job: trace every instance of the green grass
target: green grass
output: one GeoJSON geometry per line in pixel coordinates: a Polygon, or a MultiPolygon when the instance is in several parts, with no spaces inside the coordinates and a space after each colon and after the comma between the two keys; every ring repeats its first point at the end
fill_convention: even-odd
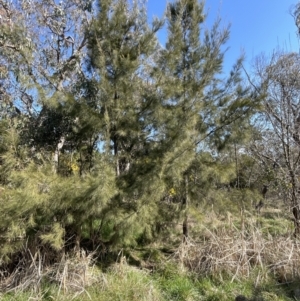
{"type": "Polygon", "coordinates": [[[22,301],[29,300],[32,294],[30,293],[10,293],[6,294],[0,295],[0,300],[7,301],[22,301]]]}
{"type": "Polygon", "coordinates": [[[194,300],[200,300],[200,295],[195,284],[195,282],[189,274],[180,269],[174,264],[169,263],[164,265],[154,273],[154,277],[156,281],[156,284],[161,292],[163,296],[163,300],[177,301],[194,300]]]}

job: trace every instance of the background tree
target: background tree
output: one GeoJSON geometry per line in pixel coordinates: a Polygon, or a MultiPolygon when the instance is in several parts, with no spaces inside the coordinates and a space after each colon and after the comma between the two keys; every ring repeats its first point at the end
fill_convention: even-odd
{"type": "Polygon", "coordinates": [[[273,177],[276,173],[277,185],[280,184],[281,188],[288,191],[288,198],[290,202],[295,225],[295,235],[299,235],[300,228],[299,219],[299,161],[300,157],[299,146],[299,118],[300,108],[298,98],[300,88],[298,79],[300,70],[299,67],[299,55],[295,53],[282,53],[274,53],[269,62],[263,57],[257,60],[256,69],[259,82],[256,87],[257,90],[266,95],[262,114],[265,119],[265,128],[267,148],[261,144],[257,143],[254,147],[261,152],[259,156],[270,166],[268,170],[273,170],[273,177]]]}

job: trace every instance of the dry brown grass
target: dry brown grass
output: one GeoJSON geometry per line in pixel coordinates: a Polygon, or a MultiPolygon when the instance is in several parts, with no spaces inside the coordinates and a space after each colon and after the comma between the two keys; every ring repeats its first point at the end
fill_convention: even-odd
{"type": "Polygon", "coordinates": [[[59,287],[57,294],[58,295],[62,293],[71,293],[75,296],[85,293],[88,294],[85,288],[95,283],[103,283],[104,279],[102,274],[94,268],[94,253],[87,254],[83,251],[80,252],[82,253],[71,256],[62,256],[60,262],[52,265],[45,266],[43,259],[38,251],[34,256],[31,255],[31,262],[21,260],[12,273],[8,277],[3,277],[0,283],[0,288],[1,292],[21,292],[29,290],[37,295],[41,293],[43,283],[54,284],[59,287]]]}
{"type": "MultiPolygon", "coordinates": [[[[287,282],[300,276],[300,242],[289,235],[273,236],[265,234],[255,223],[246,225],[242,218],[240,230],[232,224],[212,230],[205,229],[202,239],[196,241],[191,239],[181,245],[178,249],[175,255],[175,259],[180,261],[184,267],[186,267],[191,271],[203,276],[223,277],[224,273],[233,280],[251,276],[251,272],[257,267],[275,276],[279,282],[287,282]]],[[[261,273],[258,277],[262,277],[261,273]]]]}

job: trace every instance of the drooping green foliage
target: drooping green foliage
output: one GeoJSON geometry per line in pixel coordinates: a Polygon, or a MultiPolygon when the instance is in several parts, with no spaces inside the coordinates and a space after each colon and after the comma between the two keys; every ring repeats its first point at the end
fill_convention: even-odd
{"type": "Polygon", "coordinates": [[[0,56],[1,101],[6,104],[1,110],[0,137],[1,175],[0,216],[1,260],[9,261],[11,255],[27,248],[32,252],[39,250],[48,255],[50,261],[58,254],[82,248],[104,250],[145,243],[158,238],[161,233],[183,219],[183,235],[188,236],[189,205],[201,202],[211,188],[217,189],[230,183],[235,176],[233,161],[223,159],[221,152],[228,144],[241,142],[237,135],[242,118],[245,125],[255,109],[258,99],[242,86],[240,72],[242,60],[238,60],[228,78],[222,73],[224,46],[228,39],[228,30],[220,30],[217,21],[210,30],[204,30],[205,13],[203,4],[195,0],[179,0],[169,4],[166,13],[167,39],[165,47],[159,44],[156,35],[163,25],[163,21],[155,20],[149,25],[145,3],[122,0],[105,0],[83,5],[86,1],[49,2],[43,1],[0,3],[5,14],[17,16],[1,29],[0,56]],[[19,35],[27,41],[21,48],[16,44],[19,35]],[[23,27],[14,25],[17,20],[23,27]]]}
{"type": "MultiPolygon", "coordinates": [[[[234,134],[233,125],[241,122],[241,118],[251,115],[257,103],[257,99],[251,98],[247,88],[242,88],[240,73],[242,60],[239,59],[227,79],[222,80],[222,67],[224,55],[223,47],[227,40],[229,34],[228,30],[219,30],[219,20],[213,26],[210,31],[202,29],[205,18],[203,3],[199,5],[198,1],[178,1],[169,5],[167,13],[168,37],[165,49],[161,51],[155,75],[159,80],[160,94],[163,112],[160,118],[162,135],[161,143],[168,150],[165,154],[164,159],[165,175],[170,185],[176,185],[180,191],[182,207],[185,216],[184,227],[188,219],[188,202],[196,203],[202,200],[200,196],[206,193],[202,183],[207,181],[203,174],[201,180],[195,181],[194,173],[199,174],[199,168],[209,169],[209,166],[205,167],[205,161],[200,162],[206,147],[209,152],[214,152],[226,145],[228,138],[234,134]],[[198,190],[197,198],[192,191],[198,190]]],[[[217,173],[222,177],[221,167],[217,173]]],[[[216,162],[220,161],[212,159],[216,162]]]]}

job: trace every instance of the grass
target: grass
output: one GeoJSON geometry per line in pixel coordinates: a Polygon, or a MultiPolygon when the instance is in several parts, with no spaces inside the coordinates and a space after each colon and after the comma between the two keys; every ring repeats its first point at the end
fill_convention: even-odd
{"type": "Polygon", "coordinates": [[[295,300],[293,297],[293,287],[298,287],[293,284],[279,285],[275,278],[266,272],[257,269],[246,279],[233,281],[227,276],[223,274],[222,279],[214,277],[203,277],[183,270],[174,262],[168,262],[166,266],[152,273],[124,264],[116,264],[107,271],[103,276],[103,281],[86,288],[84,291],[72,292],[71,291],[58,293],[58,287],[52,286],[46,287],[37,293],[31,292],[32,293],[7,294],[2,296],[1,300],[6,301],[45,300],[80,300],[85,301],[89,300],[110,301],[194,301],[218,301],[222,300],[227,301],[232,301],[238,295],[243,295],[253,301],[286,301],[295,300]],[[255,283],[259,277],[259,283],[255,283]]]}
{"type": "MultiPolygon", "coordinates": [[[[281,301],[300,300],[300,243],[290,235],[292,231],[291,222],[276,211],[276,217],[269,210],[263,210],[259,216],[246,211],[241,215],[221,214],[212,210],[205,215],[194,210],[192,218],[191,238],[184,244],[179,244],[172,254],[164,252],[161,245],[154,245],[139,249],[131,250],[122,253],[115,264],[104,270],[96,266],[90,255],[82,254],[80,258],[63,258],[61,262],[49,268],[39,271],[35,267],[39,266],[38,257],[23,276],[23,281],[17,285],[16,291],[0,295],[0,300],[8,301],[13,300],[19,301],[30,300],[52,300],[147,301],[220,301],[233,301],[238,294],[245,296],[252,301],[281,301]],[[39,287],[34,285],[33,279],[38,276],[44,279],[39,287]],[[140,266],[129,265],[133,263],[140,266]]],[[[174,232],[174,238],[179,235],[174,232]]]]}

